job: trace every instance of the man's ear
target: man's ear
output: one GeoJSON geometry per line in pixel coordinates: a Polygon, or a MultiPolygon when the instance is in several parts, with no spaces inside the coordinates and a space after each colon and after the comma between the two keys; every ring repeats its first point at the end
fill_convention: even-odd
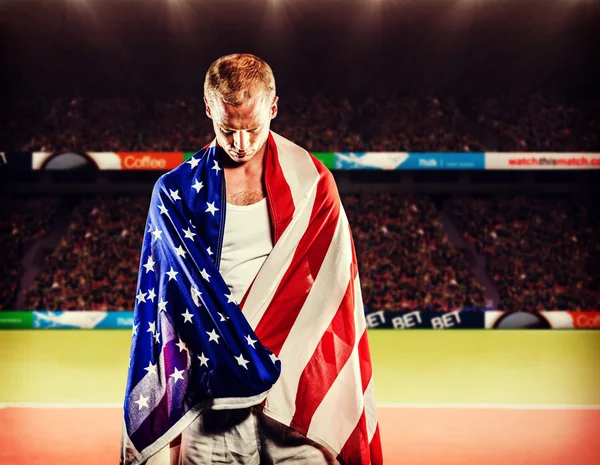
{"type": "Polygon", "coordinates": [[[205,104],[205,108],[206,114],[211,120],[212,118],[210,107],[207,99],[205,95],[203,98],[205,104]]]}
{"type": "Polygon", "coordinates": [[[280,99],[276,95],[271,106],[270,111],[270,119],[274,119],[277,115],[278,111],[278,100],[280,99]]]}

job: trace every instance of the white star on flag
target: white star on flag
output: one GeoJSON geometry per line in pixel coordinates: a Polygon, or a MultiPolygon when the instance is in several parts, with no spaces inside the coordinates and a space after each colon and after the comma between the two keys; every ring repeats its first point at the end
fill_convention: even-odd
{"type": "Polygon", "coordinates": [[[147,232],[151,232],[152,230],[152,224],[149,223],[149,227],[147,231],[147,232]]]}
{"type": "Polygon", "coordinates": [[[157,375],[156,368],[157,365],[150,362],[149,363],[148,367],[144,368],[150,374],[152,374],[157,375]]]}
{"type": "Polygon", "coordinates": [[[151,321],[150,323],[149,321],[149,330],[148,328],[147,332],[150,332],[154,334],[156,330],[155,322],[151,321]]]}
{"type": "Polygon", "coordinates": [[[186,253],[182,246],[181,245],[175,249],[177,255],[182,257],[185,258],[186,258],[186,253]]]}
{"type": "Polygon", "coordinates": [[[227,298],[227,303],[236,303],[232,293],[231,292],[228,296],[227,294],[223,295],[227,298]]]}
{"type": "Polygon", "coordinates": [[[183,370],[179,370],[176,368],[174,368],[175,371],[169,376],[173,378],[174,378],[174,383],[176,383],[179,379],[183,380],[183,376],[182,375],[184,371],[183,370]]]}
{"type": "Polygon", "coordinates": [[[197,306],[201,306],[200,297],[202,294],[199,290],[195,288],[191,288],[192,294],[192,299],[196,305],[197,306]]]}
{"type": "Polygon", "coordinates": [[[273,353],[269,355],[270,358],[273,363],[274,363],[279,360],[275,355],[275,353],[274,355],[273,353]]]}
{"type": "Polygon", "coordinates": [[[214,165],[211,169],[215,170],[218,175],[218,171],[219,172],[221,168],[219,166],[217,161],[213,159],[214,165]]]}
{"type": "Polygon", "coordinates": [[[191,226],[195,229],[197,229],[195,225],[193,224],[191,220],[188,220],[191,226]]]}
{"type": "Polygon", "coordinates": [[[210,212],[214,217],[214,213],[219,210],[219,209],[215,207],[214,202],[211,203],[207,202],[207,210],[204,211],[206,212],[210,212]]]}
{"type": "Polygon", "coordinates": [[[138,330],[139,324],[135,324],[133,327],[132,334],[132,336],[136,336],[138,334],[138,330]]]}
{"type": "Polygon", "coordinates": [[[210,359],[206,357],[205,357],[203,353],[200,354],[202,355],[198,356],[198,358],[200,360],[200,364],[201,366],[203,365],[208,367],[207,363],[210,359]]]}
{"type": "Polygon", "coordinates": [[[221,337],[216,333],[215,329],[214,328],[211,332],[206,332],[209,336],[209,342],[211,341],[215,341],[218,345],[219,343],[218,339],[221,337]]]}
{"type": "Polygon", "coordinates": [[[155,288],[153,288],[149,290],[148,298],[152,303],[154,300],[154,299],[156,296],[154,289],[155,288]]]}
{"type": "Polygon", "coordinates": [[[215,254],[211,251],[211,247],[209,247],[206,249],[209,256],[211,256],[215,254]]]}
{"type": "Polygon", "coordinates": [[[204,279],[209,282],[210,282],[210,276],[207,271],[203,268],[201,272],[200,273],[203,278],[204,279]]]}
{"type": "Polygon", "coordinates": [[[250,362],[248,361],[243,358],[243,354],[240,354],[239,358],[234,356],[238,363],[238,365],[242,366],[246,369],[248,369],[246,365],[250,362]]]}
{"type": "Polygon", "coordinates": [[[181,353],[184,349],[185,350],[189,352],[186,344],[179,338],[179,342],[176,344],[175,344],[179,349],[181,353]]]}
{"type": "Polygon", "coordinates": [[[139,408],[138,411],[142,409],[144,407],[149,408],[147,402],[149,399],[149,397],[144,397],[141,393],[140,396],[138,400],[134,402],[134,403],[138,404],[139,408]]]}
{"type": "Polygon", "coordinates": [[[166,306],[168,302],[169,301],[162,301],[162,300],[158,302],[159,311],[166,311],[166,306]]]}
{"type": "Polygon", "coordinates": [[[195,178],[195,182],[192,186],[196,191],[198,193],[204,187],[202,182],[200,182],[196,179],[195,178]]]}
{"type": "Polygon", "coordinates": [[[197,158],[193,157],[191,157],[187,163],[190,164],[192,169],[196,167],[199,163],[200,162],[197,158]]]}
{"type": "Polygon", "coordinates": [[[190,310],[186,308],[186,312],[181,314],[184,318],[184,323],[187,322],[193,323],[192,322],[192,317],[195,316],[188,311],[190,310]]]}
{"type": "Polygon", "coordinates": [[[187,230],[181,230],[184,232],[185,236],[185,238],[188,238],[192,240],[192,242],[194,241],[193,237],[197,234],[193,232],[192,232],[190,228],[188,226],[187,230]]]}
{"type": "Polygon", "coordinates": [[[163,204],[159,204],[158,206],[161,214],[166,214],[168,217],[168,211],[164,205],[163,204]]]}
{"type": "Polygon", "coordinates": [[[157,240],[160,239],[162,240],[161,234],[162,236],[162,231],[161,231],[157,228],[152,233],[157,240]]]}
{"type": "Polygon", "coordinates": [[[179,273],[175,271],[171,265],[170,269],[171,270],[165,273],[169,276],[169,281],[173,279],[177,280],[176,279],[176,275],[179,273]]]}
{"type": "Polygon", "coordinates": [[[224,316],[222,313],[218,312],[217,312],[221,318],[220,321],[223,322],[229,319],[229,317],[224,316]]]}
{"type": "Polygon", "coordinates": [[[255,349],[255,348],[254,344],[258,341],[257,340],[253,340],[250,336],[250,335],[245,336],[245,337],[247,341],[248,345],[253,346],[251,347],[255,349]]]}
{"type": "Polygon", "coordinates": [[[156,332],[154,335],[155,342],[158,344],[160,344],[160,333],[156,332]]]}
{"type": "Polygon", "coordinates": [[[170,194],[170,195],[174,201],[179,200],[181,200],[181,197],[180,199],[178,191],[177,189],[174,191],[170,189],[169,188],[170,194]]]}
{"type": "Polygon", "coordinates": [[[150,271],[153,271],[154,273],[154,269],[153,267],[155,263],[153,260],[152,256],[149,256],[148,259],[147,263],[143,265],[146,269],[146,273],[150,271]]]}
{"type": "Polygon", "coordinates": [[[137,294],[136,298],[138,301],[138,303],[142,302],[146,302],[145,297],[146,293],[142,293],[142,291],[140,288],[138,295],[137,294]]]}

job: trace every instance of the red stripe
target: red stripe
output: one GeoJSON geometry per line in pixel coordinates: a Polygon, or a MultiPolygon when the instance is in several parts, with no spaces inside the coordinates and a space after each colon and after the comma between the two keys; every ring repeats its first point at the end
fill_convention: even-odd
{"type": "Polygon", "coordinates": [[[331,323],[322,337],[310,360],[304,369],[300,378],[295,404],[295,411],[291,424],[303,434],[307,433],[312,417],[341,370],[351,356],[354,345],[355,335],[354,315],[352,310],[354,298],[353,279],[348,284],[346,292],[331,323]]]}
{"type": "Polygon", "coordinates": [[[268,308],[258,324],[255,332],[262,344],[278,355],[294,323],[304,304],[332,241],[339,217],[340,209],[340,201],[333,177],[329,171],[323,167],[324,172],[319,169],[319,165],[315,163],[320,173],[320,177],[317,187],[316,198],[313,207],[309,224],[295,251],[292,261],[281,281],[268,308]]]}
{"type": "MultiPolygon", "coordinates": [[[[279,163],[278,152],[276,144],[271,133],[269,133],[266,149],[265,158],[265,186],[267,193],[267,199],[270,217],[270,224],[273,243],[275,245],[291,221],[295,211],[295,207],[291,190],[285,179],[283,172],[279,163]]],[[[247,289],[239,305],[242,310],[248,296],[256,280],[256,276],[247,289]]]]}
{"type": "Polygon", "coordinates": [[[370,450],[371,460],[371,465],[383,465],[383,459],[381,443],[380,437],[379,426],[377,425],[375,432],[369,446],[370,450]]]}
{"type": "MultiPolygon", "coordinates": [[[[368,447],[369,458],[364,458],[364,451],[367,447],[368,443],[368,434],[366,426],[366,416],[364,408],[363,413],[355,429],[346,442],[340,453],[340,457],[344,464],[350,465],[356,463],[365,464],[380,465],[383,463],[381,446],[379,432],[379,427],[377,424],[371,443],[368,447]],[[363,421],[365,422],[364,431],[361,429],[363,421]]],[[[371,381],[372,371],[366,328],[358,344],[358,353],[360,365],[363,394],[371,381]]]]}
{"type": "Polygon", "coordinates": [[[372,374],[372,370],[371,361],[366,327],[361,338],[358,345],[358,355],[360,364],[360,368],[363,394],[364,393],[371,379],[372,374]]]}
{"type": "Polygon", "coordinates": [[[372,462],[368,438],[366,419],[364,410],[354,430],[349,437],[339,455],[338,460],[345,465],[368,465],[372,462]]]}
{"type": "Polygon", "coordinates": [[[270,211],[271,224],[273,244],[275,245],[291,221],[295,210],[295,207],[291,190],[285,179],[283,172],[279,163],[278,152],[276,144],[271,133],[269,133],[265,157],[265,186],[267,193],[267,199],[270,211]]]}

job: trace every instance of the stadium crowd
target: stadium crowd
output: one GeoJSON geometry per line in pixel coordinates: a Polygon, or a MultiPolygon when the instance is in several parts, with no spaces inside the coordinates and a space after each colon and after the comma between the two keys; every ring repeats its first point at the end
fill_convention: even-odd
{"type": "MultiPolygon", "coordinates": [[[[513,96],[509,94],[492,98],[456,99],[451,97],[433,96],[418,98],[386,94],[338,97],[322,95],[311,97],[281,97],[279,114],[272,124],[272,129],[309,150],[317,152],[406,151],[589,151],[600,150],[598,135],[600,120],[587,101],[562,98],[552,94],[530,92],[513,96]]],[[[54,100],[43,105],[21,103],[15,106],[11,121],[11,132],[20,134],[21,144],[10,148],[27,151],[196,151],[213,138],[211,121],[206,117],[202,98],[129,98],[91,99],[78,96],[54,100]]],[[[0,133],[0,141],[5,141],[5,134],[0,133]]]]}
{"type": "Polygon", "coordinates": [[[25,309],[70,310],[80,309],[91,310],[132,310],[136,291],[137,277],[141,244],[149,200],[147,196],[85,197],[76,207],[67,231],[52,254],[48,255],[34,285],[25,291],[25,309]]]}
{"type": "MultiPolygon", "coordinates": [[[[563,198],[531,197],[464,197],[451,200],[453,221],[486,260],[487,270],[500,296],[498,308],[509,310],[595,310],[600,297],[600,249],[595,232],[600,223],[585,204],[563,198]]],[[[461,308],[486,308],[485,290],[463,255],[450,241],[440,221],[440,213],[431,199],[424,195],[380,193],[343,194],[342,200],[353,230],[365,305],[371,310],[426,310],[443,311],[461,308]]],[[[83,197],[75,207],[70,223],[58,246],[47,256],[33,285],[24,291],[23,308],[55,310],[128,310],[134,307],[140,251],[149,201],[148,196],[119,196],[83,197]]],[[[12,285],[2,287],[2,309],[14,309],[15,295],[23,268],[19,265],[24,241],[43,237],[51,225],[56,204],[40,197],[8,202],[12,207],[3,224],[2,248],[5,255],[3,278],[12,285]]]]}
{"type": "Polygon", "coordinates": [[[9,310],[16,308],[16,302],[24,269],[22,262],[23,257],[27,249],[35,241],[45,236],[52,226],[58,205],[58,199],[50,197],[45,198],[35,197],[11,197],[5,196],[0,199],[2,207],[2,215],[0,215],[0,258],[0,274],[2,278],[2,286],[0,286],[0,309],[9,310]]]}
{"type": "MultiPolygon", "coordinates": [[[[473,98],[466,103],[449,97],[408,98],[400,96],[333,97],[327,96],[282,98],[273,130],[313,151],[480,151],[497,149],[482,141],[496,140],[510,151],[599,151],[600,122],[587,103],[540,93],[528,93],[495,98],[473,98]]],[[[454,219],[466,237],[485,258],[490,276],[500,295],[499,308],[514,310],[567,309],[595,309],[600,298],[598,224],[591,208],[559,198],[467,198],[453,200],[454,219]]],[[[365,304],[372,309],[426,309],[439,310],[485,306],[484,289],[444,232],[434,203],[425,196],[362,193],[342,197],[355,237],[365,304]]],[[[19,100],[7,127],[0,131],[0,140],[24,140],[18,148],[27,151],[196,151],[212,139],[213,131],[201,98],[156,99],[130,98],[92,100],[79,96],[42,104],[19,100]]],[[[47,256],[33,286],[24,291],[24,309],[59,309],[120,310],[133,308],[141,242],[148,200],[147,195],[81,198],[66,233],[51,255],[47,256]]],[[[58,201],[32,197],[6,200],[1,220],[0,252],[3,256],[1,308],[14,309],[23,269],[21,263],[26,245],[49,232],[58,201]]]]}
{"type": "Polygon", "coordinates": [[[559,99],[556,95],[532,92],[513,96],[509,94],[494,98],[479,98],[474,100],[473,107],[477,115],[477,120],[506,140],[505,151],[537,151],[542,152],[565,151],[583,152],[600,150],[600,114],[594,101],[581,101],[576,104],[564,99],[559,99]]]}
{"type": "Polygon", "coordinates": [[[353,232],[365,305],[370,309],[381,310],[422,310],[449,311],[461,308],[485,308],[484,289],[469,269],[465,260],[449,241],[440,221],[435,206],[427,197],[384,193],[368,194],[361,193],[343,196],[343,201],[353,232]]]}
{"type": "Polygon", "coordinates": [[[500,295],[499,310],[524,311],[551,309],[572,310],[597,309],[600,298],[600,243],[598,239],[597,218],[591,217],[594,208],[581,199],[513,196],[509,197],[494,196],[461,198],[453,201],[453,213],[465,236],[486,258],[487,270],[500,295]]]}

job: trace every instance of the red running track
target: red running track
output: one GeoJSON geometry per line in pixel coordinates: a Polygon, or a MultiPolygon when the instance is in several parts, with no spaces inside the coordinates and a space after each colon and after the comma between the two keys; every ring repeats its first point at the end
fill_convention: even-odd
{"type": "MultiPolygon", "coordinates": [[[[428,408],[379,408],[379,421],[386,465],[564,465],[600,465],[600,410],[554,410],[428,408]]],[[[97,408],[0,408],[0,465],[118,465],[121,425],[121,413],[119,409],[97,408]]]]}

